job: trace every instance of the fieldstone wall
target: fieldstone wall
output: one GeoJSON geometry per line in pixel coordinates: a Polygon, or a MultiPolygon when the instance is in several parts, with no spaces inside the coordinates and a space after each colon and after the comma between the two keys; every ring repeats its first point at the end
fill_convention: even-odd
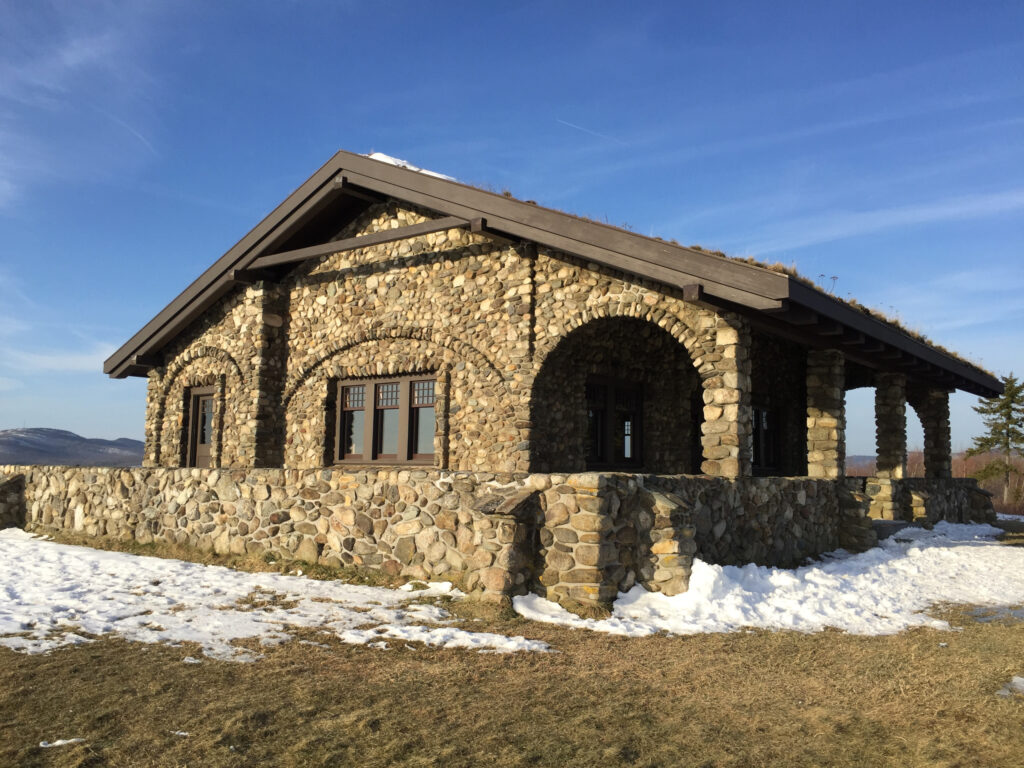
{"type": "Polygon", "coordinates": [[[979,487],[977,481],[972,478],[908,478],[902,482],[911,500],[913,518],[931,523],[942,521],[957,523],[992,523],[996,521],[996,517],[991,494],[979,487]]]}
{"type": "MultiPolygon", "coordinates": [[[[528,470],[529,411],[532,266],[517,246],[458,229],[336,254],[300,264],[279,284],[287,296],[286,325],[289,351],[284,372],[284,466],[310,468],[324,466],[326,397],[331,379],[431,372],[446,384],[446,401],[434,446],[439,466],[453,469],[519,472],[528,470]]],[[[427,212],[390,203],[373,206],[345,230],[342,237],[354,237],[427,221],[427,212]]]]}
{"type": "MultiPolygon", "coordinates": [[[[645,325],[643,337],[631,339],[633,357],[657,362],[661,336],[678,342],[670,372],[678,381],[657,382],[657,370],[634,372],[656,387],[683,389],[690,395],[675,426],[692,434],[682,445],[656,438],[669,427],[654,418],[646,431],[655,442],[648,453],[659,460],[648,469],[660,471],[695,471],[736,477],[750,473],[750,390],[749,329],[741,317],[683,301],[680,292],[559,252],[458,229],[445,231],[301,262],[277,281],[239,287],[224,297],[162,352],[163,364],[150,371],[145,466],[181,466],[184,460],[187,391],[194,386],[216,387],[214,465],[226,468],[272,466],[311,469],[327,464],[329,391],[337,379],[421,373],[435,376],[441,389],[435,443],[435,467],[454,470],[524,472],[538,469],[534,448],[545,444],[536,433],[559,404],[533,390],[549,356],[578,329],[598,320],[621,319],[645,325]]],[[[402,203],[375,204],[337,236],[350,237],[390,230],[425,221],[436,214],[402,203]]],[[[606,356],[592,365],[606,370],[613,365],[606,356]]],[[[582,470],[577,459],[559,469],[582,470]]]]}
{"type": "Polygon", "coordinates": [[[842,526],[838,486],[834,482],[801,478],[712,478],[704,476],[577,473],[520,475],[389,468],[362,471],[320,470],[42,467],[0,467],[0,478],[24,477],[15,502],[28,529],[71,531],[89,536],[172,543],[207,551],[301,560],[334,566],[355,565],[417,579],[455,578],[471,593],[494,600],[533,589],[568,606],[608,605],[617,594],[636,584],[671,595],[686,591],[694,555],[712,563],[790,566],[839,546],[842,526]]]}
{"type": "Polygon", "coordinates": [[[695,533],[696,556],[707,562],[726,565],[753,563],[791,568],[806,559],[839,547],[839,506],[836,484],[829,481],[806,478],[741,478],[733,480],[690,476],[648,476],[643,479],[646,488],[670,493],[688,507],[695,533]]]}
{"type": "Polygon", "coordinates": [[[176,338],[163,352],[166,365],[153,369],[149,375],[146,415],[146,443],[143,466],[179,467],[185,464],[189,390],[195,387],[214,386],[214,433],[211,448],[211,462],[213,467],[252,467],[260,464],[259,429],[267,423],[260,394],[266,366],[271,364],[262,353],[270,345],[275,319],[266,309],[273,290],[253,285],[237,289],[226,295],[176,338]]]}
{"type": "Polygon", "coordinates": [[[97,537],[173,543],[220,554],[266,555],[333,566],[356,565],[417,579],[457,577],[468,591],[495,598],[527,588],[528,564],[520,557],[531,524],[537,518],[535,492],[525,489],[525,480],[493,475],[416,470],[386,470],[350,473],[330,470],[252,470],[38,467],[0,467],[0,476],[23,475],[22,499],[25,527],[34,530],[63,530],[97,537]]]}

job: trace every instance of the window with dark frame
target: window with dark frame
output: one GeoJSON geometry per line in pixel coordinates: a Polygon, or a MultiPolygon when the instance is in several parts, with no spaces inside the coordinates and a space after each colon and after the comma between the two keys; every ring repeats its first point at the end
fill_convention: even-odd
{"type": "Polygon", "coordinates": [[[212,466],[212,449],[215,425],[215,411],[214,407],[215,387],[191,387],[187,392],[188,413],[187,444],[185,463],[187,467],[206,468],[212,466]]]}
{"type": "Polygon", "coordinates": [[[642,434],[641,429],[642,407],[642,384],[628,381],[591,377],[586,384],[586,395],[588,419],[588,447],[587,462],[588,468],[635,467],[642,463],[642,434]]]}
{"type": "Polygon", "coordinates": [[[434,441],[436,429],[436,404],[435,381],[418,376],[395,378],[337,382],[336,411],[334,429],[334,463],[405,463],[432,464],[434,459],[434,441]]]}

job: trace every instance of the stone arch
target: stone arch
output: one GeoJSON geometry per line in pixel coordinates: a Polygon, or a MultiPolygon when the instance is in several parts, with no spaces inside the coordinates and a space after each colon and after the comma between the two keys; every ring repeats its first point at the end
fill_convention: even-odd
{"type": "MultiPolygon", "coordinates": [[[[641,462],[635,470],[662,473],[686,473],[699,471],[701,414],[703,407],[703,386],[689,349],[666,328],[647,318],[607,313],[580,323],[541,356],[530,399],[531,447],[531,472],[577,472],[588,468],[588,418],[587,385],[601,387],[605,381],[637,382],[641,390],[640,424],[641,462]]],[[[684,335],[694,346],[696,342],[692,332],[684,335]]]]}
{"type": "Polygon", "coordinates": [[[163,377],[155,422],[155,439],[157,464],[163,466],[184,466],[186,418],[185,393],[190,387],[215,386],[215,412],[216,429],[211,452],[214,466],[231,465],[234,455],[240,451],[241,443],[238,427],[240,413],[237,404],[243,400],[243,372],[236,360],[223,349],[211,346],[201,346],[184,351],[167,369],[163,377]]]}
{"type": "Polygon", "coordinates": [[[304,468],[323,466],[327,437],[328,381],[339,379],[398,375],[431,371],[437,374],[439,407],[438,428],[441,438],[438,454],[441,467],[455,469],[515,471],[519,438],[515,426],[515,410],[506,382],[495,365],[471,345],[456,339],[439,339],[427,329],[393,328],[363,332],[332,345],[321,355],[304,365],[287,386],[284,397],[285,429],[285,465],[291,467],[304,468]]]}
{"type": "Polygon", "coordinates": [[[637,302],[628,304],[612,303],[593,305],[567,317],[564,323],[565,333],[560,336],[549,337],[535,349],[534,360],[538,371],[547,358],[569,334],[596,320],[619,318],[627,318],[641,320],[656,326],[666,332],[682,345],[696,365],[700,365],[707,350],[708,340],[702,341],[691,325],[677,315],[663,308],[653,307],[644,303],[637,302]]]}
{"type": "MultiPolygon", "coordinates": [[[[478,368],[488,370],[488,380],[492,379],[503,388],[507,388],[506,383],[497,367],[487,356],[471,345],[454,337],[436,334],[425,328],[392,328],[361,331],[348,338],[328,345],[325,351],[311,362],[302,366],[300,372],[286,385],[284,403],[286,408],[297,391],[308,379],[315,376],[322,367],[341,354],[361,344],[398,339],[422,341],[450,350],[461,360],[472,364],[478,368]]],[[[401,372],[389,370],[385,365],[378,370],[351,374],[355,376],[363,376],[401,372]]]]}
{"type": "Polygon", "coordinates": [[[944,390],[931,388],[919,382],[909,382],[907,388],[907,403],[914,410],[921,424],[923,435],[923,475],[928,478],[952,478],[952,460],[949,403],[949,393],[944,390]]]}

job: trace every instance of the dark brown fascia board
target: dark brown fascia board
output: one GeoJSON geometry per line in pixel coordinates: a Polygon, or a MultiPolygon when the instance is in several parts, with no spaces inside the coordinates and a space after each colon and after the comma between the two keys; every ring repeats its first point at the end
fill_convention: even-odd
{"type": "Polygon", "coordinates": [[[300,186],[210,267],[206,270],[156,316],[105,361],[103,371],[119,379],[127,374],[131,354],[145,352],[156,346],[153,342],[176,319],[182,319],[171,326],[178,331],[230,289],[230,272],[233,268],[248,266],[241,263],[247,253],[275,234],[280,234],[288,222],[313,209],[317,202],[329,194],[343,191],[332,182],[337,173],[338,156],[335,155],[300,186]],[[208,300],[211,294],[217,294],[213,300],[208,300]]]}
{"type": "Polygon", "coordinates": [[[402,240],[452,229],[469,228],[472,222],[456,217],[449,216],[399,228],[391,229],[356,237],[332,241],[322,244],[258,257],[251,263],[251,268],[257,270],[289,264],[336,253],[402,240]]]}

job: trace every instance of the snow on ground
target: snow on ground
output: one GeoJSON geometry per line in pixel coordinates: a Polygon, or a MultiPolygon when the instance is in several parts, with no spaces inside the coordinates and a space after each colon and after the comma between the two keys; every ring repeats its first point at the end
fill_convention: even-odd
{"type": "MultiPolygon", "coordinates": [[[[170,643],[196,642],[208,657],[247,662],[259,656],[231,642],[256,637],[263,646],[289,641],[291,627],[314,627],[350,643],[386,647],[389,641],[418,641],[432,646],[501,652],[550,650],[545,643],[490,633],[469,632],[453,626],[447,611],[437,605],[412,602],[421,598],[461,594],[448,583],[434,583],[421,590],[394,590],[307,579],[273,573],[248,573],[221,567],[58,544],[35,537],[15,528],[0,532],[0,645],[28,653],[44,652],[65,645],[87,642],[94,636],[117,634],[133,641],[170,643]]],[[[184,656],[183,662],[194,663],[202,660],[184,656]]]]}
{"type": "Polygon", "coordinates": [[[1007,521],[1024,522],[1024,516],[1016,514],[1002,513],[997,512],[995,517],[999,520],[1003,521],[1007,521]]]}
{"type": "Polygon", "coordinates": [[[1003,531],[990,526],[938,523],[933,531],[911,527],[883,541],[879,547],[854,555],[839,550],[818,563],[793,570],[754,566],[718,566],[695,561],[688,592],[671,598],[636,587],[618,598],[611,618],[604,620],[582,619],[537,596],[514,597],[515,609],[526,618],[628,636],[643,636],[662,631],[677,634],[735,631],[746,627],[814,632],[831,627],[862,635],[892,634],[917,625],[948,629],[948,624],[922,613],[931,606],[942,602],[994,606],[1010,606],[1024,603],[1024,549],[1000,545],[991,540],[1003,531]]]}
{"type": "MultiPolygon", "coordinates": [[[[402,641],[494,652],[551,650],[544,642],[459,629],[441,606],[415,602],[420,597],[459,596],[449,583],[434,583],[421,590],[375,588],[268,573],[247,573],[220,567],[56,544],[11,528],[0,533],[0,645],[31,653],[89,641],[94,637],[113,633],[134,641],[176,644],[189,641],[199,644],[207,657],[247,662],[259,656],[231,641],[256,638],[263,646],[289,641],[293,627],[313,627],[349,643],[384,649],[402,641]]],[[[695,560],[688,593],[670,598],[637,587],[619,597],[609,620],[582,619],[537,596],[515,597],[516,611],[530,619],[628,636],[644,636],[663,631],[675,634],[737,631],[748,627],[812,632],[831,627],[863,635],[892,634],[913,626],[950,627],[923,612],[939,602],[1002,608],[1024,604],[1024,549],[994,543],[1000,530],[991,526],[939,524],[932,531],[908,527],[870,551],[854,555],[839,550],[815,564],[792,570],[754,566],[714,566],[695,560]]],[[[202,659],[183,655],[182,663],[202,663],[202,659]]]]}

